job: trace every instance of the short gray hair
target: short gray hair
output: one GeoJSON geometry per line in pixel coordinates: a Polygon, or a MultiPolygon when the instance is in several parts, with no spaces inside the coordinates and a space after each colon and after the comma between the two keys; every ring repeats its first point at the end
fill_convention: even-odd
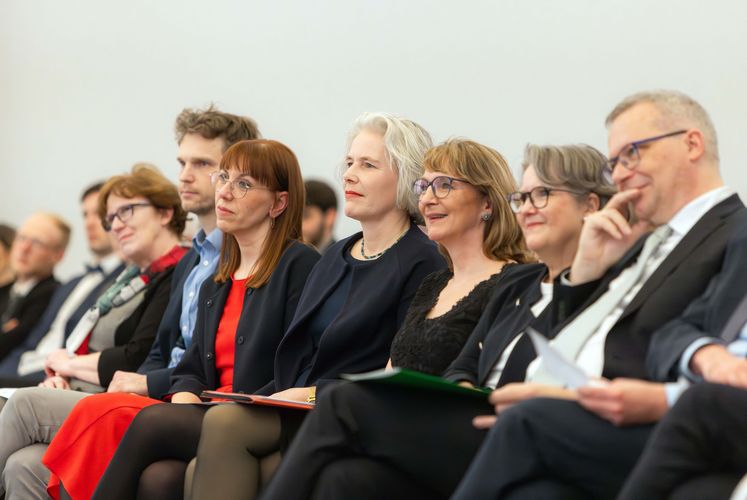
{"type": "Polygon", "coordinates": [[[639,104],[650,103],[660,112],[662,121],[659,125],[663,128],[688,128],[693,127],[697,128],[703,133],[705,144],[705,157],[717,162],[719,161],[717,133],[713,124],[707,112],[699,103],[689,96],[681,92],[672,90],[655,90],[636,93],[625,98],[618,104],[606,118],[605,123],[608,128],[622,113],[639,104]]]}
{"type": "Polygon", "coordinates": [[[599,195],[602,207],[616,193],[617,189],[605,176],[604,171],[607,159],[601,152],[589,145],[579,144],[555,146],[549,145],[544,146],[528,144],[525,149],[522,167],[525,171],[529,166],[533,166],[538,178],[544,183],[550,186],[563,187],[582,193],[594,193],[599,195]]]}
{"type": "Polygon", "coordinates": [[[401,209],[407,211],[411,218],[415,220],[420,220],[417,197],[413,194],[412,187],[414,181],[421,177],[424,171],[423,160],[425,153],[432,145],[432,140],[428,132],[418,124],[412,121],[389,113],[379,112],[367,112],[359,116],[354,122],[349,133],[346,148],[347,152],[355,138],[363,129],[378,133],[383,136],[387,159],[398,175],[397,186],[396,206],[401,209]]]}

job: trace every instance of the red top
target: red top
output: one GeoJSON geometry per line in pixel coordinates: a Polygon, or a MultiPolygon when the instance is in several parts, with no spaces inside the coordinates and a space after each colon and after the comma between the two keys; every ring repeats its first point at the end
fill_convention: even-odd
{"type": "Polygon", "coordinates": [[[215,347],[215,363],[219,376],[220,387],[216,390],[224,392],[232,392],[232,386],[234,369],[235,347],[235,337],[244,302],[244,298],[247,290],[245,285],[248,278],[239,280],[233,278],[231,287],[216,334],[215,347]]]}

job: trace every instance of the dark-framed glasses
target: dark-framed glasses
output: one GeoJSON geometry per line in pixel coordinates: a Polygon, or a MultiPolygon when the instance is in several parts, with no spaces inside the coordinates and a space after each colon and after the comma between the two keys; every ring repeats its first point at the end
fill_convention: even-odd
{"type": "Polygon", "coordinates": [[[638,165],[640,161],[640,146],[645,145],[663,139],[686,133],[687,129],[683,129],[672,132],[651,137],[630,143],[622,148],[617,156],[608,160],[605,170],[605,175],[611,178],[611,173],[618,164],[629,170],[635,169],[638,165]]]}
{"type": "Polygon", "coordinates": [[[527,192],[521,192],[519,191],[510,193],[507,198],[513,212],[517,214],[528,198],[533,207],[540,209],[545,208],[548,203],[549,197],[552,192],[565,192],[577,195],[583,194],[581,192],[567,189],[557,188],[551,188],[542,186],[538,186],[527,192]]]}
{"type": "Polygon", "coordinates": [[[466,180],[447,176],[438,176],[429,181],[423,178],[415,180],[412,188],[415,195],[421,198],[430,186],[434,196],[440,199],[446,197],[454,188],[452,183],[457,182],[470,183],[466,180]]]}
{"type": "Polygon", "coordinates": [[[134,203],[121,206],[115,211],[106,215],[102,221],[102,225],[105,231],[110,231],[115,218],[117,218],[123,223],[131,219],[134,213],[134,208],[139,207],[152,206],[152,204],[144,202],[139,203],[134,203]]]}
{"type": "Polygon", "coordinates": [[[216,192],[223,188],[226,184],[230,185],[229,189],[233,197],[240,199],[244,197],[249,190],[256,190],[258,189],[269,190],[268,188],[254,185],[246,179],[239,179],[231,181],[228,172],[223,170],[219,170],[211,173],[210,178],[216,192]]]}
{"type": "Polygon", "coordinates": [[[53,250],[57,247],[56,245],[49,243],[43,241],[38,238],[19,233],[17,233],[14,239],[16,241],[20,244],[28,243],[31,247],[36,249],[53,250]]]}

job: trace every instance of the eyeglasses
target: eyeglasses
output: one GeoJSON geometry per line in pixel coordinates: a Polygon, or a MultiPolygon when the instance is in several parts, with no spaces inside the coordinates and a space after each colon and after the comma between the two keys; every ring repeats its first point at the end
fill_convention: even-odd
{"type": "Polygon", "coordinates": [[[135,203],[124,205],[119,208],[113,213],[106,215],[102,221],[102,226],[105,231],[110,231],[115,218],[117,218],[123,223],[125,223],[133,217],[135,207],[139,207],[152,206],[152,204],[143,202],[144,203],[135,203]]]}
{"type": "Polygon", "coordinates": [[[453,184],[454,181],[460,182],[469,183],[467,180],[445,176],[437,176],[429,182],[425,179],[418,179],[414,181],[412,189],[415,195],[421,198],[430,186],[435,197],[439,199],[444,198],[454,189],[453,184]]]}
{"type": "Polygon", "coordinates": [[[37,238],[28,236],[21,234],[17,233],[15,237],[14,241],[20,244],[27,243],[33,248],[38,249],[51,250],[57,247],[52,244],[47,243],[37,238]]]}
{"type": "Polygon", "coordinates": [[[615,166],[619,164],[629,170],[635,169],[638,165],[640,161],[640,154],[639,147],[662,139],[682,134],[687,132],[687,130],[680,130],[672,132],[648,138],[633,142],[623,147],[617,157],[609,159],[605,168],[605,174],[610,178],[615,166]]]}
{"type": "Polygon", "coordinates": [[[550,193],[555,192],[565,192],[577,195],[583,194],[580,192],[566,189],[556,188],[550,188],[542,186],[538,186],[527,192],[515,192],[508,194],[507,199],[513,212],[517,214],[528,198],[535,209],[541,209],[547,206],[550,193]]]}
{"type": "Polygon", "coordinates": [[[228,172],[219,170],[211,173],[210,176],[211,181],[217,192],[227,184],[231,185],[229,188],[231,195],[238,199],[243,198],[249,190],[256,190],[258,189],[269,190],[269,188],[252,185],[249,181],[242,179],[231,181],[228,172]]]}

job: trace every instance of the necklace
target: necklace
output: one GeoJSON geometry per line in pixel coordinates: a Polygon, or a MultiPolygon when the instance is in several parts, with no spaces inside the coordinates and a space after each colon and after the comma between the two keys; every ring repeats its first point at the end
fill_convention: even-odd
{"type": "Polygon", "coordinates": [[[409,231],[409,226],[404,232],[400,234],[397,238],[391,245],[380,252],[372,255],[365,255],[365,240],[362,236],[361,241],[361,247],[360,252],[362,257],[366,260],[374,260],[380,257],[401,240],[404,235],[409,231]]]}

